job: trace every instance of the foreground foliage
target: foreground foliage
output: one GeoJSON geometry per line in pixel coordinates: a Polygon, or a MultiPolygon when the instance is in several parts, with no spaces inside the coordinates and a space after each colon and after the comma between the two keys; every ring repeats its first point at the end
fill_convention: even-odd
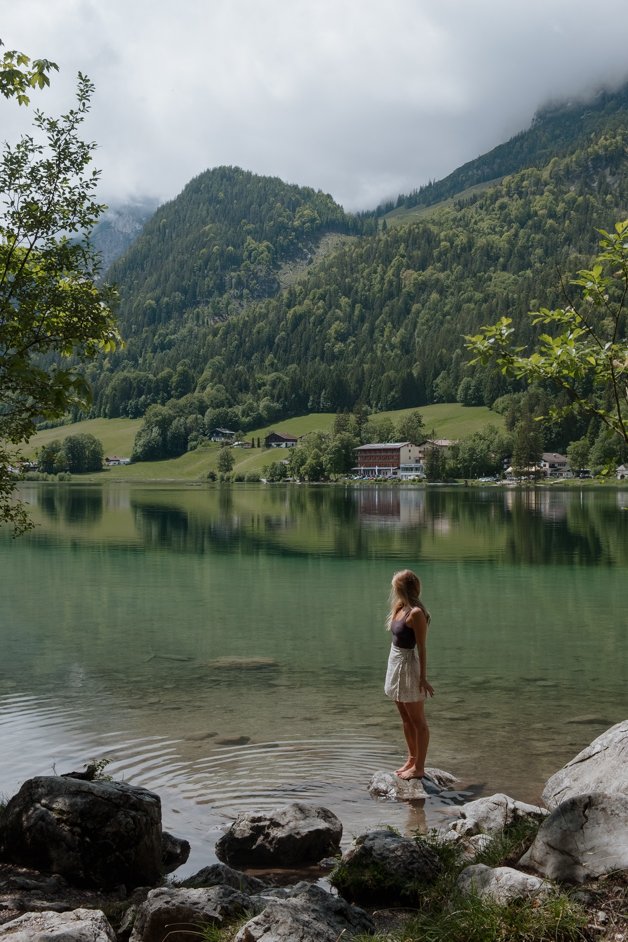
{"type": "Polygon", "coordinates": [[[475,355],[474,363],[495,365],[504,375],[539,383],[549,382],[566,396],[561,403],[552,405],[549,410],[550,418],[559,419],[573,412],[596,418],[628,446],[628,339],[626,309],[628,294],[628,220],[616,223],[614,232],[601,231],[601,249],[590,269],[582,269],[570,283],[581,292],[580,302],[572,301],[565,307],[554,309],[543,308],[530,314],[533,324],[547,328],[549,332],[541,334],[531,353],[514,343],[513,318],[503,317],[494,325],[483,327],[480,333],[467,338],[467,346],[475,355]]]}
{"type": "MultiPolygon", "coordinates": [[[[73,404],[87,404],[90,390],[76,361],[71,364],[68,357],[93,358],[99,350],[113,349],[118,339],[111,310],[113,291],[96,285],[97,259],[85,236],[103,210],[93,197],[99,173],[89,168],[95,145],[81,140],[80,127],[88,112],[93,86],[85,76],[78,74],[76,106],[58,119],[35,111],[33,134],[24,134],[14,146],[5,143],[0,159],[0,518],[10,521],[18,531],[29,525],[23,506],[13,499],[15,476],[9,471],[19,445],[32,438],[37,420],[62,417],[73,404]]],[[[0,92],[27,105],[29,88],[48,84],[47,72],[54,66],[38,59],[31,69],[27,57],[9,52],[0,67],[0,92]]]]}
{"type": "MultiPolygon", "coordinates": [[[[427,835],[428,844],[438,853],[443,865],[443,874],[433,886],[420,888],[414,899],[414,910],[407,910],[404,919],[392,918],[398,926],[389,932],[369,937],[373,942],[478,942],[579,942],[586,939],[587,916],[582,906],[560,892],[547,899],[518,900],[505,906],[473,896],[463,897],[456,890],[457,877],[466,864],[457,845],[442,844],[438,834],[427,835]]],[[[539,824],[521,820],[495,836],[474,862],[491,866],[512,866],[534,839],[539,824]]],[[[366,942],[367,937],[361,937],[358,942],[366,942]]]]}

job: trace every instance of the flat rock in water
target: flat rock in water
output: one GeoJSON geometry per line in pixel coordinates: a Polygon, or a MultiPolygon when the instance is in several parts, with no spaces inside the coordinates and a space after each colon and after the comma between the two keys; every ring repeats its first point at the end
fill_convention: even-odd
{"type": "Polygon", "coordinates": [[[436,768],[425,768],[426,775],[421,779],[403,779],[394,773],[384,770],[376,771],[368,784],[368,790],[372,797],[396,801],[409,801],[425,799],[429,795],[437,794],[450,789],[457,780],[453,774],[436,768]]]}
{"type": "Polygon", "coordinates": [[[385,799],[393,801],[410,801],[424,799],[428,796],[421,779],[405,780],[393,773],[385,771],[379,771],[374,774],[369,783],[368,790],[372,797],[385,799]]]}
{"type": "Polygon", "coordinates": [[[207,666],[213,669],[222,670],[259,670],[277,668],[279,665],[277,661],[271,658],[265,657],[220,657],[207,662],[207,666]]]}

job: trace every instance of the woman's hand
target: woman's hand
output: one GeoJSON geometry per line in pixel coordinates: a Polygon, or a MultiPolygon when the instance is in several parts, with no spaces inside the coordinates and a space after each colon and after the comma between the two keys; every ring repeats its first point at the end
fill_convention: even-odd
{"type": "Polygon", "coordinates": [[[424,693],[426,696],[433,697],[434,695],[434,690],[430,683],[425,679],[421,678],[419,683],[419,687],[420,691],[424,693]]]}

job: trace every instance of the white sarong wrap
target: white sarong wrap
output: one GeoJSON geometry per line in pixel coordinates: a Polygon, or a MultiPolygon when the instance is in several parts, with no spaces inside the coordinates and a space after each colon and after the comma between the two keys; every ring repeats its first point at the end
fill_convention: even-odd
{"type": "Polygon", "coordinates": [[[419,689],[420,666],[417,648],[401,648],[391,645],[384,688],[385,695],[396,702],[416,702],[425,700],[425,693],[419,689]]]}

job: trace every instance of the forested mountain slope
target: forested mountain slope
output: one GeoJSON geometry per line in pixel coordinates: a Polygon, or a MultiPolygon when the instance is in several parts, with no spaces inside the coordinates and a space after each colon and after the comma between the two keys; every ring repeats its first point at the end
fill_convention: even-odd
{"type": "Polygon", "coordinates": [[[263,177],[234,167],[220,167],[205,172],[192,180],[177,198],[159,208],[129,251],[110,269],[109,278],[121,285],[121,325],[129,336],[144,328],[164,324],[181,324],[191,316],[196,322],[209,323],[213,318],[225,316],[245,302],[272,294],[278,289],[277,273],[284,260],[299,257],[311,250],[322,234],[332,231],[350,232],[361,225],[327,195],[312,189],[285,184],[277,178],[263,177]]]}
{"type": "Polygon", "coordinates": [[[567,157],[553,159],[544,170],[528,169],[508,178],[469,205],[442,210],[425,222],[355,241],[319,265],[297,285],[271,301],[251,306],[211,332],[195,358],[203,371],[203,385],[222,384],[238,402],[268,397],[283,411],[344,409],[361,402],[379,410],[454,398],[465,375],[470,381],[469,402],[489,404],[503,391],[496,376],[487,373],[475,378],[466,371],[462,336],[506,313],[517,320],[522,338],[531,330],[527,310],[561,300],[560,277],[581,268],[596,248],[596,226],[611,227],[615,219],[628,213],[628,130],[600,136],[567,157]]]}
{"type": "Polygon", "coordinates": [[[128,346],[91,373],[97,414],[141,416],[149,405],[196,392],[201,397],[193,409],[227,408],[228,423],[244,429],[303,411],[345,409],[360,403],[381,410],[458,399],[469,404],[491,404],[506,388],[494,374],[474,374],[467,369],[463,335],[505,314],[515,317],[522,339],[532,330],[525,313],[536,306],[562,303],[561,281],[589,261],[597,245],[596,227],[611,228],[615,220],[628,215],[628,117],[624,91],[606,101],[607,123],[598,108],[594,120],[582,116],[580,137],[574,132],[572,108],[545,117],[528,132],[539,145],[537,150],[521,136],[519,147],[535,165],[509,175],[481,193],[455,200],[414,224],[366,235],[375,220],[348,216],[326,195],[232,168],[219,168],[195,178],[175,201],[159,209],[128,253],[111,270],[121,289],[121,327],[128,346]],[[311,266],[287,290],[278,290],[278,273],[285,260],[307,257],[323,233],[336,231],[360,235],[311,266]],[[543,154],[552,154],[551,127],[564,152],[543,162],[543,154]]]}
{"type": "Polygon", "coordinates": [[[402,207],[431,206],[461,193],[468,188],[495,180],[528,167],[542,168],[554,157],[563,156],[590,137],[626,126],[628,105],[628,84],[615,91],[602,90],[592,99],[545,107],[537,113],[531,127],[483,155],[463,165],[441,180],[430,183],[379,207],[376,214],[381,216],[393,209],[402,207]]]}

